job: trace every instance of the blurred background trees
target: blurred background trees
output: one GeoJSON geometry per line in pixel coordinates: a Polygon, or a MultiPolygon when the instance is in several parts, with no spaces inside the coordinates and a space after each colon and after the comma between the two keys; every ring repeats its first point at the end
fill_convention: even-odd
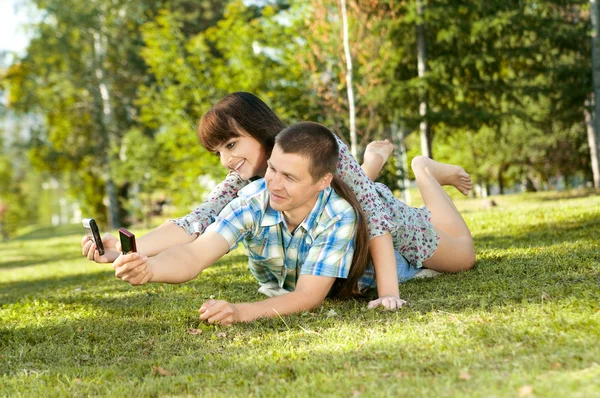
{"type": "MultiPolygon", "coordinates": [[[[226,174],[214,156],[200,147],[194,130],[201,115],[222,97],[233,91],[249,91],[261,97],[288,123],[307,119],[324,123],[350,143],[346,70],[340,1],[328,0],[227,1],[211,0],[197,1],[51,0],[21,0],[38,8],[42,19],[31,27],[35,33],[25,55],[14,59],[2,71],[1,87],[7,98],[4,114],[16,120],[36,120],[23,129],[13,122],[0,130],[0,204],[5,206],[4,224],[13,229],[26,223],[48,222],[51,215],[61,214],[52,206],[67,207],[71,217],[94,216],[104,226],[148,221],[168,203],[174,216],[184,214],[200,203],[213,182],[226,174]]],[[[350,51],[352,55],[358,158],[371,139],[392,138],[407,147],[409,160],[427,148],[434,159],[462,164],[472,173],[481,194],[578,186],[593,181],[590,130],[599,144],[593,111],[591,8],[589,1],[526,0],[497,2],[446,0],[347,0],[350,51]]],[[[380,179],[394,189],[402,161],[391,160],[380,179]]]]}

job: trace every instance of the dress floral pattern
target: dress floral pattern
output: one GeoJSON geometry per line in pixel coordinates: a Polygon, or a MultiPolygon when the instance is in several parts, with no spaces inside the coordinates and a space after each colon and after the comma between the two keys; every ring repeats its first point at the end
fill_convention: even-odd
{"type": "MultiPolygon", "coordinates": [[[[353,191],[357,197],[366,216],[371,238],[382,235],[389,231],[392,236],[395,250],[404,256],[410,264],[418,268],[422,266],[422,262],[432,256],[438,246],[439,238],[434,230],[430,220],[432,214],[425,208],[414,208],[400,201],[393,194],[384,184],[372,182],[366,175],[358,163],[350,153],[347,147],[340,139],[336,137],[340,148],[340,155],[336,176],[345,182],[353,191]]],[[[238,191],[250,182],[242,180],[236,173],[232,172],[213,189],[205,201],[188,215],[171,221],[186,230],[188,234],[198,233],[202,234],[224,207],[236,197],[238,191]]]]}
{"type": "Polygon", "coordinates": [[[340,155],[336,174],[354,191],[366,216],[371,239],[389,232],[392,236],[395,250],[405,257],[410,264],[418,268],[422,267],[422,262],[432,256],[437,248],[439,239],[431,223],[431,212],[425,208],[417,208],[409,206],[395,197],[388,187],[383,184],[372,182],[363,171],[359,164],[350,153],[346,145],[338,137],[338,143],[340,147],[340,155]]]}

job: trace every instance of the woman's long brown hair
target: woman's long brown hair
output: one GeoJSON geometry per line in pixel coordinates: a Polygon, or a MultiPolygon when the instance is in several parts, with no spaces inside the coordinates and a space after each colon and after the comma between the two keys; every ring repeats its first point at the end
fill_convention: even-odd
{"type": "Polygon", "coordinates": [[[362,296],[363,294],[359,288],[358,283],[370,259],[370,255],[368,250],[369,234],[364,213],[354,193],[343,181],[335,176],[332,181],[331,186],[336,192],[341,197],[349,203],[354,209],[356,216],[356,224],[355,247],[349,274],[347,279],[337,279],[330,292],[330,296],[338,297],[342,298],[362,296]]]}

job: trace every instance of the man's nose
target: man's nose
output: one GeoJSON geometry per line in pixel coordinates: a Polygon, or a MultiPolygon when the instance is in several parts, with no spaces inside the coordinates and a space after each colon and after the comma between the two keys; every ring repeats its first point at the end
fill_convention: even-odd
{"type": "Polygon", "coordinates": [[[281,185],[281,176],[277,173],[270,173],[268,177],[265,177],[271,189],[276,189],[280,187],[281,185]]]}

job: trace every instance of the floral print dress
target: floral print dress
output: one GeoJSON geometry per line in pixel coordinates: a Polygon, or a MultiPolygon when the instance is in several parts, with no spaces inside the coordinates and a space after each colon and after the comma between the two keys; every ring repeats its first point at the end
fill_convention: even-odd
{"type": "MultiPolygon", "coordinates": [[[[366,217],[371,238],[382,235],[389,231],[392,236],[395,250],[405,257],[410,264],[418,268],[422,267],[422,262],[432,256],[438,246],[439,238],[434,230],[430,220],[432,214],[425,208],[415,208],[407,205],[395,197],[388,187],[380,183],[374,183],[368,178],[343,142],[336,136],[340,149],[340,155],[338,163],[336,176],[342,180],[352,189],[361,205],[366,217]]],[[[188,234],[198,233],[202,234],[224,207],[237,196],[237,192],[250,182],[242,180],[236,173],[232,172],[213,189],[205,201],[188,215],[171,221],[186,230],[188,234]]]]}

